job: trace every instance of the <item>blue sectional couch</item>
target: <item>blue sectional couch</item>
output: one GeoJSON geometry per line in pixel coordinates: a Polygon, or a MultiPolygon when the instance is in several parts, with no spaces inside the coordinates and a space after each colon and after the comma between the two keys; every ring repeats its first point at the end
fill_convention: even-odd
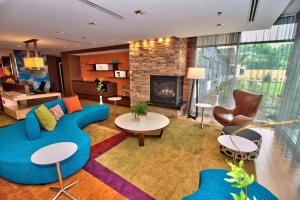
{"type": "MultiPolygon", "coordinates": [[[[240,189],[235,188],[231,187],[231,184],[223,180],[225,177],[229,177],[225,174],[229,171],[221,169],[208,169],[200,171],[199,187],[197,191],[190,195],[183,198],[183,200],[197,200],[201,199],[206,200],[229,200],[234,198],[229,194],[231,193],[240,194],[240,189]]],[[[254,195],[258,200],[278,200],[278,198],[274,196],[271,192],[257,182],[255,182],[248,186],[248,197],[252,200],[254,195]]]]}
{"type": "MultiPolygon", "coordinates": [[[[63,178],[70,176],[79,170],[85,165],[89,158],[90,150],[90,139],[87,133],[80,129],[88,124],[107,119],[109,114],[109,107],[106,105],[85,105],[83,110],[71,114],[65,114],[64,117],[59,120],[54,132],[47,132],[41,128],[35,116],[34,111],[37,108],[33,108],[27,115],[26,119],[4,128],[0,128],[0,176],[10,181],[23,184],[44,184],[57,181],[57,174],[55,165],[40,166],[32,163],[31,160],[31,155],[37,150],[49,144],[68,141],[76,143],[79,146],[77,152],[71,157],[61,163],[61,169],[63,178]]],[[[45,103],[45,106],[49,108],[59,104],[65,113],[67,112],[63,100],[59,99],[45,103]]]]}

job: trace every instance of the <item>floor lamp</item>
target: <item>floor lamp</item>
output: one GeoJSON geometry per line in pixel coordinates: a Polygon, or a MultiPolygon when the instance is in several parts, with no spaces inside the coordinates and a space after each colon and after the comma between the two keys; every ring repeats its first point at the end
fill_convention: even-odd
{"type": "Polygon", "coordinates": [[[198,116],[198,110],[196,107],[196,116],[193,116],[189,113],[191,113],[191,105],[194,92],[195,85],[196,83],[196,97],[195,104],[200,103],[198,102],[199,98],[199,79],[205,79],[205,68],[194,67],[190,67],[188,70],[187,79],[192,79],[192,85],[190,97],[188,107],[188,118],[191,118],[196,119],[198,116]]]}

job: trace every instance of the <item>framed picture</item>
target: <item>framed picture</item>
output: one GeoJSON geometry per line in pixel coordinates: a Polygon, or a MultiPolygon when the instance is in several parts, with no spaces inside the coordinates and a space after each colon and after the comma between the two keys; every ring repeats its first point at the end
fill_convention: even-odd
{"type": "Polygon", "coordinates": [[[115,77],[118,78],[126,78],[127,76],[127,75],[126,71],[122,70],[116,70],[115,73],[115,77]]]}
{"type": "Polygon", "coordinates": [[[98,71],[112,70],[112,68],[113,70],[112,65],[106,64],[95,64],[95,70],[98,71]]]}

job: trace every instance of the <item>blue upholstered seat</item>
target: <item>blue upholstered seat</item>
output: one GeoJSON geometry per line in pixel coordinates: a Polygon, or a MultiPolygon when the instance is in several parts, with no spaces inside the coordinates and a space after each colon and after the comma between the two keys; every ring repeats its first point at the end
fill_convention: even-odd
{"type": "MultiPolygon", "coordinates": [[[[234,193],[239,194],[241,190],[236,188],[231,187],[231,184],[225,181],[224,182],[224,178],[228,176],[225,174],[229,171],[221,169],[208,169],[200,171],[199,187],[197,191],[190,195],[183,198],[183,200],[228,200],[233,199],[230,193],[234,193]]],[[[257,182],[255,182],[248,186],[248,197],[252,200],[254,195],[258,200],[277,200],[278,198],[274,196],[271,192],[257,182]]]]}
{"type": "MultiPolygon", "coordinates": [[[[0,176],[6,179],[17,183],[26,184],[43,184],[57,181],[57,174],[55,165],[40,166],[32,163],[31,160],[31,155],[37,150],[49,144],[67,141],[76,143],[79,146],[77,152],[71,157],[61,163],[61,170],[64,178],[73,174],[79,170],[85,165],[89,158],[90,150],[90,137],[81,128],[89,124],[98,121],[108,119],[109,107],[106,105],[85,105],[83,110],[81,111],[70,114],[65,114],[64,117],[59,120],[57,126],[53,132],[48,132],[40,128],[40,136],[30,140],[27,136],[27,131],[37,131],[37,124],[35,123],[33,110],[27,114],[29,117],[12,125],[0,129],[0,176]]],[[[63,101],[60,99],[46,103],[45,106],[49,108],[57,104],[63,105],[63,101]]],[[[62,110],[66,111],[64,106],[62,110]]]]}

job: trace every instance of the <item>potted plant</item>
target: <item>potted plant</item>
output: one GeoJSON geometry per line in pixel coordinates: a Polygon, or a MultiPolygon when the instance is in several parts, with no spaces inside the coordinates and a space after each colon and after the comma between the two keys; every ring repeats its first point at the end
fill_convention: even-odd
{"type": "MultiPolygon", "coordinates": [[[[230,183],[232,183],[232,187],[241,189],[240,194],[230,193],[232,196],[234,200],[248,200],[252,199],[248,197],[247,190],[247,186],[253,183],[254,181],[254,175],[250,175],[244,170],[243,166],[243,162],[242,160],[237,164],[239,165],[236,165],[231,162],[227,162],[230,167],[231,167],[231,171],[229,171],[226,175],[230,177],[231,178],[225,178],[224,180],[230,183]]],[[[256,200],[256,198],[257,197],[253,196],[253,200],[256,200]]]]}
{"type": "Polygon", "coordinates": [[[100,93],[99,98],[99,102],[100,100],[99,104],[103,104],[102,97],[102,93],[105,92],[105,86],[102,79],[101,78],[97,84],[96,90],[100,93]]]}
{"type": "Polygon", "coordinates": [[[142,101],[137,101],[132,110],[132,114],[135,118],[144,119],[147,114],[148,110],[148,106],[146,102],[142,101]]]}
{"type": "Polygon", "coordinates": [[[224,89],[221,85],[216,79],[214,82],[213,80],[213,85],[216,91],[216,98],[215,105],[219,105],[219,96],[220,94],[224,89]]]}

